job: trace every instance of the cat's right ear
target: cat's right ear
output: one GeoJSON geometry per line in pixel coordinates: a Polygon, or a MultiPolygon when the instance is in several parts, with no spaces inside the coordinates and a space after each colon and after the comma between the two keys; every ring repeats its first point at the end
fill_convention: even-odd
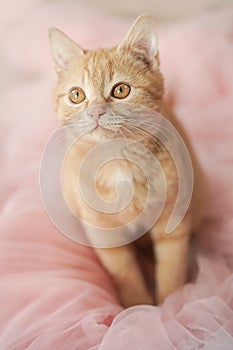
{"type": "Polygon", "coordinates": [[[159,59],[158,40],[155,28],[155,24],[152,16],[148,15],[140,15],[135,21],[128,32],[126,36],[123,40],[118,46],[118,50],[122,50],[121,49],[129,51],[134,54],[134,56],[142,60],[146,63],[153,69],[157,69],[159,65],[159,59]]]}
{"type": "Polygon", "coordinates": [[[56,68],[56,70],[58,73],[63,70],[67,68],[72,61],[76,58],[81,57],[84,53],[80,46],[79,46],[66,35],[63,32],[56,28],[50,28],[49,33],[49,37],[50,45],[55,64],[56,68]]]}

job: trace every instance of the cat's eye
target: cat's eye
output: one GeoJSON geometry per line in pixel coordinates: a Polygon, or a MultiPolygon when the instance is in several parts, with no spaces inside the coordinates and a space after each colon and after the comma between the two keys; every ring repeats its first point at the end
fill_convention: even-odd
{"type": "Polygon", "coordinates": [[[111,95],[111,96],[118,99],[122,99],[126,98],[129,94],[131,90],[130,86],[128,84],[124,83],[119,83],[115,85],[114,86],[112,90],[111,95]]]}
{"type": "Polygon", "coordinates": [[[86,97],[85,93],[81,88],[77,87],[70,89],[69,97],[70,101],[75,104],[78,104],[84,101],[86,97]]]}

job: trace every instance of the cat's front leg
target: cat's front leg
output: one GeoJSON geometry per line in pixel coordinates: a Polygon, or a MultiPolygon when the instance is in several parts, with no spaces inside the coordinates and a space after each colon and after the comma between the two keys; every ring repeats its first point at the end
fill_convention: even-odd
{"type": "Polygon", "coordinates": [[[101,261],[103,265],[112,277],[119,294],[122,304],[126,307],[141,304],[153,304],[153,299],[148,291],[141,271],[134,253],[134,248],[130,245],[125,245],[120,247],[112,248],[107,248],[95,249],[97,254],[101,261]]]}
{"type": "Polygon", "coordinates": [[[162,303],[167,296],[185,284],[187,276],[187,256],[189,248],[190,232],[190,220],[184,219],[178,227],[170,234],[165,233],[165,230],[159,232],[156,226],[151,230],[151,234],[154,244],[154,251],[156,258],[156,265],[155,269],[156,281],[156,300],[158,304],[162,303]]]}

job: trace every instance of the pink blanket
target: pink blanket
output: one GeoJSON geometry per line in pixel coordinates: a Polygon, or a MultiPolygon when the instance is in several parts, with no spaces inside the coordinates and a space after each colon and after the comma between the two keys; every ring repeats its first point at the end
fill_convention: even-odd
{"type": "Polygon", "coordinates": [[[48,46],[47,29],[51,26],[58,26],[86,48],[115,44],[122,38],[130,23],[123,19],[106,16],[74,0],[48,1],[25,0],[16,2],[11,0],[1,10],[1,49],[0,64],[1,70],[0,173],[1,199],[0,204],[0,350],[90,349],[111,350],[117,349],[178,350],[204,349],[209,350],[233,350],[233,259],[232,255],[233,239],[233,67],[233,6],[221,12],[206,13],[196,18],[159,28],[162,67],[168,88],[173,94],[176,111],[187,129],[208,177],[211,190],[211,202],[204,222],[197,235],[198,247],[197,259],[199,268],[196,282],[185,286],[168,297],[161,307],[137,306],[124,310],[120,305],[111,280],[100,264],[90,248],[78,245],[64,237],[51,223],[45,212],[41,202],[38,177],[40,158],[47,140],[56,123],[52,105],[53,65],[48,46]]]}

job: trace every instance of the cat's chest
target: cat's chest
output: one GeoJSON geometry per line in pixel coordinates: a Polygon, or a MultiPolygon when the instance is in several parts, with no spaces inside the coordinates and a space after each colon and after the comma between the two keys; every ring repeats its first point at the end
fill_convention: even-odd
{"type": "Polygon", "coordinates": [[[160,204],[164,197],[164,192],[167,184],[169,188],[169,180],[172,187],[175,182],[172,175],[173,171],[170,160],[166,152],[158,152],[155,154],[148,149],[143,148],[139,145],[134,145],[130,144],[121,148],[111,150],[108,157],[103,157],[102,153],[93,149],[82,149],[80,146],[72,149],[67,158],[65,164],[64,184],[65,192],[68,193],[68,197],[73,198],[77,204],[82,202],[83,198],[89,203],[93,203],[104,202],[103,206],[104,210],[108,207],[111,202],[118,203],[119,208],[114,204],[114,210],[125,207],[130,201],[132,210],[140,210],[148,201],[152,207],[160,204]]]}
{"type": "MultiPolygon", "coordinates": [[[[96,170],[95,179],[95,187],[102,198],[108,201],[113,201],[119,196],[132,197],[132,201],[143,204],[146,201],[149,191],[153,192],[153,199],[156,195],[157,199],[162,196],[162,191],[164,190],[165,182],[164,170],[161,162],[165,159],[164,166],[169,166],[168,161],[166,165],[166,155],[160,154],[154,154],[147,149],[143,149],[136,146],[134,148],[130,147],[124,147],[117,152],[117,154],[107,161],[97,166],[93,161],[92,166],[87,167],[89,172],[92,167],[94,172],[96,170]]],[[[86,186],[88,186],[88,174],[86,174],[86,186]]],[[[98,156],[96,161],[98,164],[98,156]]]]}

